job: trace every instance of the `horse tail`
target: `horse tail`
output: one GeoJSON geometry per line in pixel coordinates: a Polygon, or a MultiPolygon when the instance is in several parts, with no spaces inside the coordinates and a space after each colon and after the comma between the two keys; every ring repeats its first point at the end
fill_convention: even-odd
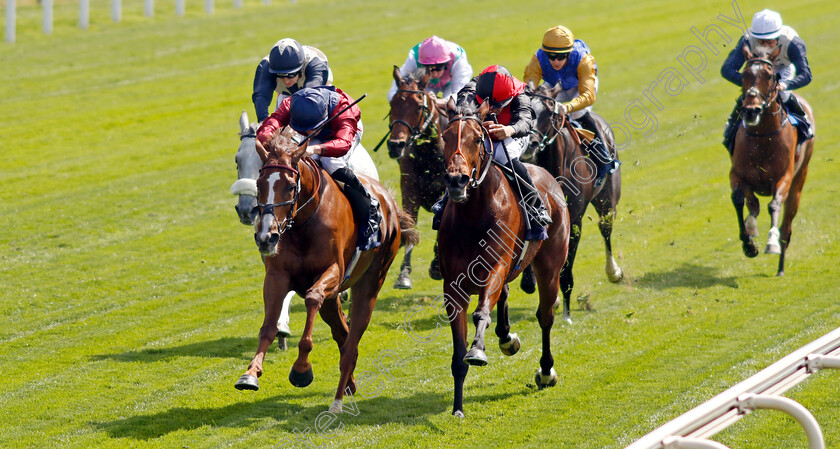
{"type": "Polygon", "coordinates": [[[401,236],[400,247],[408,245],[415,246],[419,243],[420,238],[420,234],[415,226],[416,224],[414,219],[405,211],[401,208],[397,208],[397,212],[401,231],[401,236]]]}

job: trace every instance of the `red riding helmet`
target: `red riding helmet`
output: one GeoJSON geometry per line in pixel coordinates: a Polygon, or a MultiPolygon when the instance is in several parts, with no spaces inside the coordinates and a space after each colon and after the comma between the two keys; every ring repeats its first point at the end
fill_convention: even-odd
{"type": "Polygon", "coordinates": [[[483,70],[478,77],[476,84],[476,99],[480,105],[486,100],[489,101],[491,107],[496,108],[500,108],[508,105],[513,98],[524,91],[525,84],[513,77],[505,67],[500,65],[492,65],[483,70]]]}

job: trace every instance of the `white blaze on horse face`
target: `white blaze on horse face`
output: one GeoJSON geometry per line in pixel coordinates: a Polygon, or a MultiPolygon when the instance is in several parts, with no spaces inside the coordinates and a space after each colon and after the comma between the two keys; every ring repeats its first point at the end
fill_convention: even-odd
{"type": "MultiPolygon", "coordinates": [[[[280,179],[280,172],[275,172],[270,175],[267,181],[268,196],[265,204],[275,204],[275,191],[274,186],[276,181],[280,179]]],[[[275,218],[273,214],[263,214],[259,223],[259,233],[264,235],[271,234],[271,226],[275,218]]]]}

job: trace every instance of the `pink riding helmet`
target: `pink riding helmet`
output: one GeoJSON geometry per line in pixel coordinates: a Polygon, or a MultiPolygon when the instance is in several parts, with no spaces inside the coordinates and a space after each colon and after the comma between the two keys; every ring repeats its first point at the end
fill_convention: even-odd
{"type": "Polygon", "coordinates": [[[446,41],[436,36],[425,39],[421,44],[419,50],[418,61],[424,65],[430,65],[446,63],[450,61],[450,51],[446,41]]]}

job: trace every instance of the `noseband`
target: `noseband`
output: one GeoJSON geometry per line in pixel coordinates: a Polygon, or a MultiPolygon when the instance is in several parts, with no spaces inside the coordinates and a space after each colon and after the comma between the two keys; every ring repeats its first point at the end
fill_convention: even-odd
{"type": "Polygon", "coordinates": [[[472,120],[477,121],[482,132],[482,144],[483,150],[480,157],[479,163],[476,167],[473,167],[470,176],[469,184],[470,188],[475,188],[483,182],[493,160],[492,155],[492,145],[488,146],[487,141],[489,137],[486,130],[483,125],[482,121],[478,117],[470,115],[470,116],[461,115],[450,119],[450,123],[457,123],[458,128],[456,152],[452,156],[459,155],[466,161],[467,159],[461,150],[461,132],[462,130],[461,121],[472,120]],[[479,165],[481,165],[481,172],[478,178],[475,177],[479,171],[479,165]]]}
{"type": "MultiPolygon", "coordinates": [[[[286,170],[295,174],[295,188],[293,198],[290,200],[278,203],[270,203],[266,204],[258,201],[257,209],[260,209],[260,218],[267,213],[275,217],[274,212],[274,207],[292,206],[283,222],[278,225],[278,231],[281,236],[293,226],[295,218],[298,212],[311,202],[316,197],[315,193],[302,205],[298,207],[297,204],[299,198],[301,177],[299,171],[295,168],[287,165],[271,164],[267,164],[260,169],[260,173],[267,169],[272,168],[286,170]]],[[[316,163],[309,157],[304,160],[315,166],[318,183],[317,188],[312,192],[318,192],[320,189],[320,176],[318,176],[316,163]]],[[[320,205],[319,201],[316,212],[320,205]]]]}

